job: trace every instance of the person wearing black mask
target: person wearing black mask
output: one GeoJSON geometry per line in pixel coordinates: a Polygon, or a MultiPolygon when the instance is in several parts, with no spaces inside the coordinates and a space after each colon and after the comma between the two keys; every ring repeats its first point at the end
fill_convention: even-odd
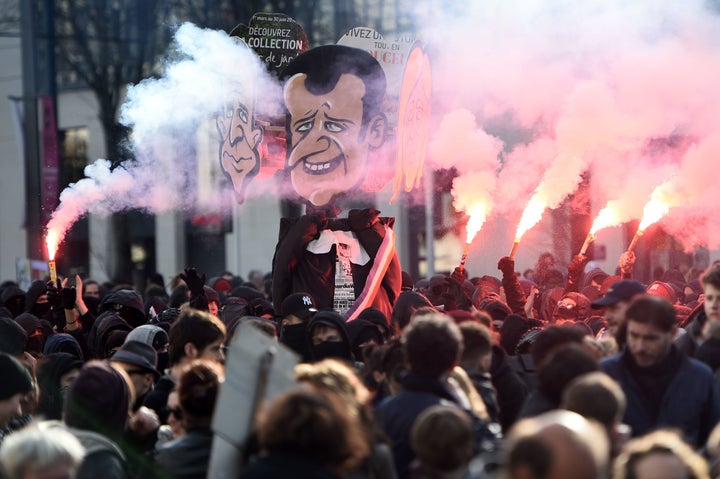
{"type": "Polygon", "coordinates": [[[319,361],[323,359],[330,358],[342,359],[347,361],[354,362],[348,329],[344,319],[339,313],[331,310],[317,312],[307,325],[307,331],[309,342],[310,354],[312,362],[319,361]]]}
{"type": "Polygon", "coordinates": [[[25,307],[25,311],[32,314],[40,319],[44,319],[50,312],[51,304],[48,300],[47,294],[48,286],[43,280],[34,280],[26,294],[25,307]]]}
{"type": "Polygon", "coordinates": [[[294,293],[286,297],[281,304],[281,312],[282,318],[280,322],[280,334],[279,341],[300,355],[302,360],[306,362],[311,359],[306,329],[308,322],[317,311],[314,300],[310,294],[301,292],[294,293]]]}

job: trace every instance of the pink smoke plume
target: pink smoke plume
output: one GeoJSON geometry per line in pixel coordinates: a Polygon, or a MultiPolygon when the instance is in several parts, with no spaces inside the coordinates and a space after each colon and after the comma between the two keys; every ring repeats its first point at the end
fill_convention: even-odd
{"type": "Polygon", "coordinates": [[[501,141],[477,127],[474,115],[469,110],[459,109],[447,114],[443,117],[439,127],[428,147],[429,162],[435,168],[449,169],[454,166],[459,176],[453,180],[452,194],[455,208],[460,211],[464,211],[468,217],[466,242],[470,243],[481,228],[492,210],[493,202],[492,197],[497,183],[497,172],[500,166],[499,157],[503,145],[501,141]]]}
{"type": "Polygon", "coordinates": [[[436,2],[425,2],[416,9],[421,38],[433,45],[434,111],[451,111],[462,106],[474,114],[479,128],[505,142],[494,204],[497,214],[520,215],[532,197],[547,208],[554,208],[575,191],[584,173],[590,172],[590,195],[597,212],[610,201],[619,203],[622,220],[638,219],[654,188],[669,181],[667,191],[680,205],[672,209],[662,224],[687,246],[720,244],[720,221],[711,209],[720,201],[720,189],[707,186],[720,166],[717,157],[720,132],[720,93],[715,86],[720,80],[720,56],[716,47],[720,38],[720,17],[711,4],[700,0],[681,2],[666,0],[585,2],[493,0],[485,2],[466,2],[438,11],[436,2]]]}

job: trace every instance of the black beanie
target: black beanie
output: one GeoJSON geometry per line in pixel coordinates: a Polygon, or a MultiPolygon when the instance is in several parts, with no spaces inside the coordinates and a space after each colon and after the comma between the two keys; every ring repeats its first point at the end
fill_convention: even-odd
{"type": "Polygon", "coordinates": [[[0,352],[15,356],[21,356],[25,350],[27,339],[25,331],[20,325],[10,318],[0,317],[0,352]]]}
{"type": "Polygon", "coordinates": [[[64,421],[68,426],[83,430],[94,431],[112,438],[119,438],[123,433],[129,416],[130,398],[130,391],[129,386],[124,376],[107,362],[101,361],[91,361],[84,366],[70,386],[64,406],[64,421]]]}
{"type": "Polygon", "coordinates": [[[4,353],[0,353],[0,371],[2,371],[2,381],[0,381],[0,400],[6,400],[20,393],[26,393],[32,390],[33,384],[32,379],[26,368],[16,359],[4,353]]]}

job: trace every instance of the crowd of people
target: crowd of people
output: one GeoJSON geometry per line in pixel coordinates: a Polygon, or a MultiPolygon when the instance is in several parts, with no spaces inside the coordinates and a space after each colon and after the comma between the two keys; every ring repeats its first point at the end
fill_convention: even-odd
{"type": "Polygon", "coordinates": [[[26,292],[9,280],[0,285],[0,467],[5,478],[207,478],[213,445],[213,416],[225,377],[224,364],[246,322],[253,325],[295,353],[294,386],[260,406],[253,427],[237,456],[242,478],[463,479],[488,478],[720,478],[720,263],[701,271],[668,270],[648,285],[633,279],[634,255],[625,252],[614,275],[593,266],[584,255],[574,256],[566,270],[558,268],[552,255],[543,253],[533,269],[519,274],[511,257],[500,258],[497,272],[471,277],[464,268],[415,281],[405,273],[390,315],[370,306],[348,322],[339,311],[319,307],[310,293],[298,290],[282,298],[273,297],[272,275],[253,270],[246,281],[228,271],[210,278],[190,267],[169,281],[152,274],[143,292],[128,284],[100,283],[77,276],[52,283],[37,279],[26,292]]]}

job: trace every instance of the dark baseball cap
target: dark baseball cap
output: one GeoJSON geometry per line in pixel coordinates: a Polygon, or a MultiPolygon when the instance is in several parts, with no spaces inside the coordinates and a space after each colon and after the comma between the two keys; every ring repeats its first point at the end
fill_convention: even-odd
{"type": "Polygon", "coordinates": [[[312,297],[309,293],[300,292],[298,293],[294,293],[286,297],[281,304],[281,314],[283,318],[291,314],[295,315],[304,321],[317,312],[315,303],[312,297]]]}
{"type": "Polygon", "coordinates": [[[604,296],[591,304],[592,308],[599,308],[612,305],[624,300],[629,299],[637,295],[645,293],[645,287],[639,281],[633,280],[621,280],[612,284],[604,296]]]}

